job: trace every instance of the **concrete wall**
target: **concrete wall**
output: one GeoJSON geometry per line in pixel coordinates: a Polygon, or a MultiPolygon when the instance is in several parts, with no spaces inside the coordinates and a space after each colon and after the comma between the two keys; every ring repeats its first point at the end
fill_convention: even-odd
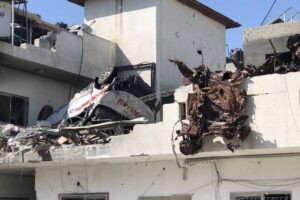
{"type": "MultiPolygon", "coordinates": [[[[48,61],[47,65],[76,74],[78,74],[82,63],[81,75],[94,79],[97,76],[105,71],[107,67],[116,65],[116,58],[117,48],[115,44],[104,39],[91,35],[87,33],[83,33],[83,37],[79,36],[63,31],[56,35],[57,36],[55,52],[46,51],[47,57],[44,56],[39,58],[41,63],[44,63],[46,59],[48,61]]],[[[30,48],[32,56],[36,55],[41,56],[39,52],[44,50],[40,48],[35,48],[29,45],[28,50],[30,48]]]]}
{"type": "Polygon", "coordinates": [[[85,3],[85,23],[90,26],[94,34],[100,37],[117,43],[119,48],[117,61],[117,65],[122,66],[122,65],[137,64],[144,62],[156,62],[156,0],[90,0],[85,3]]]}
{"type": "Polygon", "coordinates": [[[290,51],[286,47],[286,43],[289,36],[300,33],[300,21],[291,21],[291,22],[275,24],[268,25],[247,29],[244,32],[244,48],[245,64],[252,64],[256,66],[262,65],[266,59],[265,54],[272,54],[274,51],[272,47],[269,42],[270,38],[271,39],[278,53],[290,51]]]}
{"type": "Polygon", "coordinates": [[[91,26],[94,34],[105,39],[117,43],[119,47],[117,63],[119,65],[137,64],[143,62],[157,62],[158,84],[158,88],[163,90],[177,88],[181,83],[182,77],[176,67],[168,61],[169,58],[182,60],[188,64],[191,68],[197,66],[202,63],[202,60],[214,70],[223,70],[225,63],[225,26],[207,17],[175,0],[163,1],[159,0],[90,0],[85,3],[85,23],[91,26]],[[204,58],[196,52],[199,50],[203,52],[204,58]]]}
{"type": "Polygon", "coordinates": [[[96,165],[89,165],[65,166],[43,167],[37,169],[36,178],[36,183],[37,199],[42,200],[50,200],[57,199],[59,194],[74,193],[109,193],[109,200],[119,200],[123,199],[138,200],[138,197],[147,196],[160,196],[183,195],[192,196],[192,200],[212,200],[217,199],[230,200],[230,193],[241,192],[254,192],[269,193],[278,191],[283,192],[290,192],[293,200],[300,198],[299,178],[300,176],[299,168],[300,166],[299,157],[283,158],[266,158],[223,160],[215,162],[219,173],[221,182],[217,185],[217,175],[213,163],[199,163],[188,168],[187,173],[177,167],[175,161],[144,162],[132,163],[103,163],[96,165]],[[77,182],[80,182],[80,186],[77,186],[77,182]]]}
{"type": "Polygon", "coordinates": [[[60,82],[49,79],[44,78],[26,73],[14,70],[8,68],[0,67],[0,91],[21,96],[28,97],[29,99],[29,108],[28,119],[29,125],[36,125],[37,116],[43,106],[48,104],[54,107],[55,110],[66,104],[69,101],[70,85],[60,82]]]}
{"type": "Polygon", "coordinates": [[[158,68],[158,73],[160,73],[161,86],[161,90],[178,88],[177,87],[182,84],[182,76],[177,68],[173,64],[168,61],[168,59],[178,59],[183,61],[191,68],[198,67],[202,62],[202,56],[197,53],[198,49],[203,52],[203,62],[210,67],[211,70],[223,70],[225,65],[225,44],[226,40],[225,35],[225,26],[207,17],[195,10],[175,0],[158,0],[158,9],[157,14],[158,22],[157,27],[158,33],[157,48],[158,62],[157,60],[158,68]]]}
{"type": "Polygon", "coordinates": [[[34,200],[36,199],[35,188],[35,177],[31,175],[11,174],[0,173],[0,198],[29,198],[29,200],[34,200]]]}
{"type": "Polygon", "coordinates": [[[269,148],[292,147],[300,147],[300,72],[295,73],[289,73],[285,75],[274,74],[256,77],[249,79],[246,87],[248,95],[250,95],[247,108],[247,112],[250,117],[250,124],[253,131],[252,133],[246,142],[244,148],[269,148]]]}

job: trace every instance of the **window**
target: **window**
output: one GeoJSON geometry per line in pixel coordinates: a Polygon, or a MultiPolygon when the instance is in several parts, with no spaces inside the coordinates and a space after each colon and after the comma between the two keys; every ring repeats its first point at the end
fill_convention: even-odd
{"type": "Polygon", "coordinates": [[[172,195],[174,196],[169,196],[153,197],[140,197],[139,200],[192,200],[191,196],[183,195],[185,196],[181,195],[172,195]]]}
{"type": "Polygon", "coordinates": [[[184,103],[179,103],[179,116],[181,120],[182,118],[182,120],[186,119],[186,112],[187,112],[186,108],[186,104],[184,103]]]}
{"type": "Polygon", "coordinates": [[[0,198],[0,200],[30,200],[27,198],[0,198]]]}
{"type": "Polygon", "coordinates": [[[272,192],[273,193],[235,193],[231,194],[231,200],[291,200],[291,194],[289,193],[284,192],[280,193],[276,193],[272,192]]]}
{"type": "Polygon", "coordinates": [[[28,122],[28,102],[29,102],[28,98],[9,94],[0,92],[0,121],[10,123],[17,125],[19,125],[26,126],[28,122]]]}
{"type": "Polygon", "coordinates": [[[108,193],[99,193],[97,194],[69,194],[63,195],[65,194],[60,195],[60,196],[59,200],[106,200],[110,199],[108,197],[108,193]]]}

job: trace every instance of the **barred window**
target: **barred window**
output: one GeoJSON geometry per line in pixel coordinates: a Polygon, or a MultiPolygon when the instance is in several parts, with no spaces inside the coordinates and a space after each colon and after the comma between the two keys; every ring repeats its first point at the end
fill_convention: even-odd
{"type": "Polygon", "coordinates": [[[267,193],[235,193],[231,194],[231,200],[291,200],[291,194],[289,193],[271,193],[265,192],[267,193]]]}
{"type": "Polygon", "coordinates": [[[26,126],[28,123],[28,107],[29,99],[26,97],[19,96],[6,93],[0,92],[0,121],[10,123],[17,125],[26,126]]]}
{"type": "Polygon", "coordinates": [[[60,196],[60,200],[106,200],[110,199],[108,197],[108,193],[98,193],[94,194],[61,194],[60,196]]]}

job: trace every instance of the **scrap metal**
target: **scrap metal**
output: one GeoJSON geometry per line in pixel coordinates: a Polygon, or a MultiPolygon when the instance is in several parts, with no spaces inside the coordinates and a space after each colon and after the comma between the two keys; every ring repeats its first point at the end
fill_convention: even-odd
{"type": "MultiPolygon", "coordinates": [[[[193,93],[188,94],[187,105],[187,113],[189,117],[189,124],[183,124],[182,130],[177,131],[178,136],[182,136],[183,139],[180,143],[180,149],[183,154],[188,155],[197,153],[202,146],[204,137],[211,135],[221,135],[227,139],[232,140],[236,138],[242,140],[246,139],[251,129],[244,124],[248,117],[244,113],[247,101],[247,95],[245,91],[239,89],[238,87],[249,73],[243,73],[238,71],[234,73],[226,72],[217,72],[213,74],[206,65],[201,65],[193,71],[188,68],[184,63],[177,60],[169,60],[176,64],[183,75],[193,86],[193,93]]],[[[229,143],[227,147],[233,151],[239,145],[236,145],[229,143]]]]}
{"type": "Polygon", "coordinates": [[[180,143],[180,151],[186,155],[191,155],[197,153],[202,147],[204,139],[208,136],[222,136],[228,141],[227,148],[233,152],[235,149],[240,147],[239,141],[245,141],[251,131],[250,127],[245,123],[249,117],[245,112],[248,98],[245,90],[240,89],[241,84],[244,82],[245,78],[250,77],[276,73],[282,74],[300,71],[300,33],[289,37],[286,45],[292,56],[291,62],[285,64],[280,58],[271,40],[270,44],[274,50],[274,55],[269,57],[263,65],[257,68],[251,65],[240,67],[234,72],[211,72],[207,65],[202,65],[193,70],[189,68],[182,62],[178,60],[170,60],[170,62],[175,63],[185,80],[185,83],[193,85],[193,93],[188,94],[187,103],[187,112],[189,123],[182,123],[182,129],[177,131],[178,137],[182,136],[182,140],[180,143]]]}

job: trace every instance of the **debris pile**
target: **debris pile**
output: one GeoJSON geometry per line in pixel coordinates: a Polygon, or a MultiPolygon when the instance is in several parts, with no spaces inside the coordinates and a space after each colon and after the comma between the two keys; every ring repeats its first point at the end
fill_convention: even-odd
{"type": "Polygon", "coordinates": [[[58,146],[64,144],[84,145],[99,144],[104,144],[109,142],[111,136],[127,134],[131,131],[136,124],[143,124],[155,121],[156,108],[153,104],[153,99],[147,100],[143,100],[143,98],[153,94],[152,88],[138,76],[130,75],[123,78],[118,77],[118,72],[114,67],[110,72],[104,74],[98,78],[86,88],[79,92],[74,97],[68,104],[54,113],[52,107],[48,105],[43,108],[38,116],[38,120],[45,120],[39,122],[39,126],[26,128],[15,126],[11,124],[0,124],[0,148],[3,152],[20,151],[23,149],[36,149],[39,153],[47,151],[52,146],[58,146]]]}
{"type": "Polygon", "coordinates": [[[291,52],[283,53],[277,53],[276,49],[272,41],[271,40],[269,41],[274,51],[272,56],[269,57],[263,65],[257,68],[254,66],[250,65],[244,66],[244,69],[251,73],[252,76],[256,76],[270,74],[276,73],[281,74],[285,74],[291,72],[295,72],[300,71],[300,34],[295,34],[297,35],[290,36],[287,41],[286,46],[289,50],[291,52]]]}

